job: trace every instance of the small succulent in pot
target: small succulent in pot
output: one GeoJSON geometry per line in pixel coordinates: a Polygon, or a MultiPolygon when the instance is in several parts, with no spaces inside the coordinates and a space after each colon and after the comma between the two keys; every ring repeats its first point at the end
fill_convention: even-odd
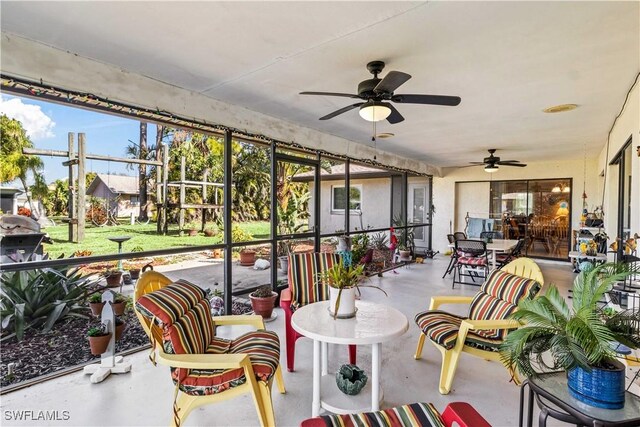
{"type": "Polygon", "coordinates": [[[87,331],[87,334],[89,341],[91,353],[94,355],[99,355],[105,352],[110,342],[111,337],[111,333],[107,332],[105,324],[100,323],[92,326],[91,325],[87,331]]]}
{"type": "Polygon", "coordinates": [[[89,305],[93,315],[96,316],[100,316],[102,312],[104,306],[104,302],[102,300],[102,294],[98,293],[95,293],[90,296],[89,301],[89,305]]]}
{"type": "Polygon", "coordinates": [[[250,294],[250,298],[254,313],[263,317],[263,319],[267,319],[271,318],[275,301],[278,295],[277,293],[273,291],[270,285],[262,285],[257,290],[250,294]]]}

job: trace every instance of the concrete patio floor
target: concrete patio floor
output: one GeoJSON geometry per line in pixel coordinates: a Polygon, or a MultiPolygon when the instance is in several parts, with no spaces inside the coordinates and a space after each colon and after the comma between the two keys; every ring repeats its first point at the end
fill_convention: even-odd
{"type": "MultiPolygon", "coordinates": [[[[397,274],[388,271],[382,278],[374,277],[371,282],[387,291],[388,297],[374,289],[362,288],[363,299],[391,305],[404,313],[409,320],[410,328],[403,336],[382,345],[382,383],[384,390],[382,409],[415,401],[432,402],[440,411],[451,401],[469,401],[493,426],[514,426],[518,424],[519,388],[510,382],[508,372],[499,364],[466,355],[461,358],[451,393],[445,396],[439,394],[437,386],[440,370],[440,353],[430,344],[425,345],[422,361],[412,359],[420,332],[413,321],[414,314],[427,308],[431,295],[473,295],[478,287],[458,284],[452,291],[450,277],[441,278],[449,259],[439,254],[435,259],[397,269],[397,274]]],[[[168,368],[160,365],[154,367],[147,358],[148,351],[126,356],[133,366],[130,374],[114,375],[99,384],[91,384],[88,377],[80,373],[72,374],[2,396],[2,425],[107,426],[145,426],[168,425],[171,419],[174,388],[169,376],[168,368]],[[16,421],[14,413],[21,410],[42,411],[68,411],[68,419],[57,421],[16,421]]],[[[296,372],[290,373],[283,369],[287,393],[281,396],[273,386],[273,402],[278,426],[295,426],[311,415],[312,341],[304,338],[297,341],[296,372]]],[[[258,421],[251,396],[246,395],[214,405],[204,406],[192,412],[184,426],[255,426],[258,421]]],[[[566,293],[574,278],[570,264],[540,261],[546,284],[555,283],[566,293]]],[[[347,348],[339,346],[329,346],[329,372],[335,372],[341,364],[347,362],[347,348]]],[[[283,312],[277,308],[278,318],[266,327],[278,333],[281,340],[282,365],[285,366],[283,312]]],[[[358,347],[358,366],[370,372],[371,352],[370,347],[358,347]]],[[[220,328],[220,334],[231,336],[244,332],[243,328],[220,328]]]]}

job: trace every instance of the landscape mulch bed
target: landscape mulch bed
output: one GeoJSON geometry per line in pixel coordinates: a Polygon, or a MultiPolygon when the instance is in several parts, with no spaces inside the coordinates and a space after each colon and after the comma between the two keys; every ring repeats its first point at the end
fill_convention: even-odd
{"type": "MultiPolygon", "coordinates": [[[[85,319],[73,318],[61,322],[55,325],[49,333],[42,333],[35,331],[28,331],[23,340],[19,342],[14,338],[8,340],[0,344],[0,375],[2,388],[11,386],[65,369],[84,364],[91,361],[100,362],[100,357],[91,355],[86,332],[90,321],[85,319]],[[9,376],[7,367],[10,362],[15,364],[13,376],[9,376]]],[[[116,342],[116,353],[143,347],[150,342],[133,311],[128,310],[122,319],[128,324],[121,340],[116,342]]],[[[251,312],[251,305],[242,301],[233,301],[233,314],[243,314],[251,312]]]]}

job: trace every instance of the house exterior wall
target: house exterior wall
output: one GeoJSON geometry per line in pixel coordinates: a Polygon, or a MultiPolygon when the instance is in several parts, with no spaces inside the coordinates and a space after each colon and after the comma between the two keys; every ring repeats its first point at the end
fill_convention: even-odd
{"type": "Polygon", "coordinates": [[[114,208],[116,197],[118,201],[117,212],[117,217],[129,217],[132,213],[136,216],[139,212],[139,205],[131,203],[132,195],[124,194],[119,195],[111,191],[104,182],[100,181],[92,193],[87,195],[90,196],[111,201],[110,206],[114,208]]]}
{"type": "Polygon", "coordinates": [[[640,83],[636,82],[629,95],[628,99],[614,125],[611,131],[609,139],[608,156],[606,143],[600,154],[597,165],[597,173],[601,173],[606,169],[607,177],[604,192],[604,198],[605,228],[610,240],[617,236],[618,188],[618,166],[609,166],[610,162],[623,147],[630,137],[632,138],[631,145],[631,158],[627,160],[631,162],[631,174],[632,178],[631,189],[631,221],[630,226],[631,236],[635,233],[640,234],[640,156],[637,150],[640,145],[640,83]]]}
{"type": "MultiPolygon", "coordinates": [[[[351,179],[351,186],[362,185],[361,202],[362,216],[353,212],[350,216],[351,231],[360,230],[367,227],[374,228],[390,227],[391,193],[391,183],[390,178],[376,178],[372,179],[351,179]],[[362,227],[360,221],[362,217],[362,227]]],[[[338,230],[344,230],[344,212],[332,211],[332,186],[344,186],[344,180],[330,181],[326,180],[321,182],[321,214],[322,222],[320,230],[322,234],[334,233],[338,230]]],[[[311,215],[310,224],[314,223],[313,213],[315,200],[310,200],[310,207],[311,215]]],[[[313,193],[313,182],[309,188],[313,193]]]]}
{"type": "MultiPolygon", "coordinates": [[[[490,179],[496,180],[572,178],[572,206],[571,219],[573,228],[578,226],[581,214],[583,182],[585,175],[585,160],[530,162],[520,159],[528,164],[526,168],[520,168],[503,166],[492,176],[485,172],[481,166],[465,168],[444,168],[442,177],[433,177],[433,202],[436,208],[433,221],[433,249],[442,252],[448,250],[448,242],[446,236],[449,232],[450,222],[458,229],[465,227],[456,223],[456,207],[458,203],[456,196],[456,184],[467,181],[484,181],[488,183],[490,179]]],[[[603,178],[598,176],[597,159],[592,158],[586,160],[586,185],[584,189],[588,196],[587,201],[590,210],[601,203],[601,191],[603,178]]],[[[477,207],[474,211],[484,212],[489,210],[487,190],[486,205],[477,207]]]]}

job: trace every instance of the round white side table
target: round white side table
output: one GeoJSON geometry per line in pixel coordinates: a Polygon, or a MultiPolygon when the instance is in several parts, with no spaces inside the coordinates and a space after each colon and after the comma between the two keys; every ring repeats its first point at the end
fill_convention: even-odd
{"type": "Polygon", "coordinates": [[[294,330],[313,340],[313,390],[312,417],[318,416],[321,407],[334,413],[341,414],[366,411],[378,411],[382,394],[380,380],[381,344],[405,333],[408,329],[408,320],[404,314],[390,306],[363,301],[356,301],[357,314],[353,319],[334,319],[329,313],[329,300],[303,306],[294,312],[291,323],[294,330]],[[370,380],[363,390],[356,396],[349,396],[341,392],[337,387],[334,375],[328,375],[327,353],[328,343],[340,344],[372,345],[372,372],[370,380]]]}

